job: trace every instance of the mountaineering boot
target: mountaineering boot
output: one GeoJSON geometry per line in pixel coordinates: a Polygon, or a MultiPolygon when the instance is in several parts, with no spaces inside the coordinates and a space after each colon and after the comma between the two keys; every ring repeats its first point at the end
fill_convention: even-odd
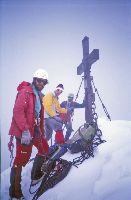
{"type": "Polygon", "coordinates": [[[39,155],[37,154],[34,160],[33,167],[32,168],[31,175],[32,185],[31,183],[32,186],[37,184],[38,182],[42,180],[44,174],[43,173],[41,169],[43,163],[45,162],[46,158],[45,156],[39,155]]]}
{"type": "Polygon", "coordinates": [[[18,166],[14,167],[14,165],[11,169],[10,178],[10,185],[9,190],[10,200],[16,199],[21,200],[25,200],[25,199],[22,193],[21,186],[21,178],[22,166],[18,166]]]}

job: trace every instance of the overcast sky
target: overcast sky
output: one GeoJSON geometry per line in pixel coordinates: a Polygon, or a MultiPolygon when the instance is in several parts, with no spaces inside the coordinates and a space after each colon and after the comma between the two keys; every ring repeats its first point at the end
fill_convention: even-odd
{"type": "MultiPolygon", "coordinates": [[[[127,0],[78,0],[67,0],[63,1],[57,0],[39,0],[35,1],[25,0],[0,0],[0,23],[1,31],[0,38],[1,42],[0,51],[1,56],[0,61],[0,87],[1,92],[0,96],[1,102],[1,116],[2,148],[2,153],[7,154],[7,146],[8,132],[10,125],[16,92],[16,88],[19,83],[24,80],[31,82],[34,71],[41,67],[47,70],[49,74],[49,85],[42,91],[46,92],[54,89],[58,83],[64,83],[65,91],[61,96],[60,101],[64,100],[69,92],[76,94],[81,80],[81,76],[77,76],[77,66],[82,62],[82,40],[85,36],[89,36],[90,48],[90,52],[94,49],[99,49],[100,59],[92,65],[92,73],[96,86],[107,109],[113,120],[131,120],[131,65],[131,58],[129,50],[131,46],[131,1],[127,0]]],[[[99,117],[104,116],[104,113],[96,96],[97,110],[99,117]]],[[[84,94],[83,86],[78,99],[79,102],[83,100],[84,94]]],[[[2,167],[7,167],[8,160],[7,158],[2,167]]]]}

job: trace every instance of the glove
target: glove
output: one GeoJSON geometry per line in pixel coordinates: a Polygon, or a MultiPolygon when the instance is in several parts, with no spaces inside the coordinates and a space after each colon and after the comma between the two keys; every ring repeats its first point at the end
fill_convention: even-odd
{"type": "Polygon", "coordinates": [[[56,116],[52,117],[57,121],[61,123],[62,123],[62,119],[60,117],[56,116]]]}
{"type": "Polygon", "coordinates": [[[26,130],[22,132],[21,144],[29,145],[31,141],[32,140],[31,135],[29,131],[30,130],[26,130]]]}
{"type": "Polygon", "coordinates": [[[74,112],[74,108],[72,107],[71,107],[67,109],[68,111],[68,113],[72,114],[74,112]]]}

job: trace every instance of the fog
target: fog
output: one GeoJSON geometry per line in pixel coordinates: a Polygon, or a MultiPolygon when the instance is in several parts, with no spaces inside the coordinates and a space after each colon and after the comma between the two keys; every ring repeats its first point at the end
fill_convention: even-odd
{"type": "MultiPolygon", "coordinates": [[[[1,32],[0,37],[1,43],[0,52],[1,56],[0,63],[0,85],[1,113],[0,117],[1,127],[1,154],[2,170],[9,168],[9,153],[7,147],[8,139],[9,141],[8,133],[11,121],[13,107],[16,94],[17,85],[23,80],[31,82],[34,71],[39,68],[43,68],[47,70],[49,75],[49,83],[43,91],[45,93],[50,90],[53,90],[58,83],[63,83],[65,88],[64,93],[60,96],[60,101],[64,100],[69,92],[77,93],[79,85],[81,81],[81,76],[77,76],[77,66],[81,63],[83,54],[82,51],[82,40],[85,36],[89,37],[90,52],[94,49],[99,49],[100,59],[92,65],[92,73],[94,81],[103,101],[113,120],[131,120],[131,81],[130,77],[131,73],[131,57],[128,52],[131,46],[131,3],[125,0],[113,1],[115,0],[105,1],[86,1],[82,0],[62,1],[49,0],[48,2],[44,1],[25,1],[21,0],[17,1],[0,0],[0,18],[1,32]]],[[[100,117],[104,116],[104,113],[97,97],[96,98],[97,112],[100,117]]],[[[78,101],[82,102],[84,95],[83,85],[79,95],[78,101]]],[[[76,111],[76,116],[79,125],[79,118],[76,111]]]]}

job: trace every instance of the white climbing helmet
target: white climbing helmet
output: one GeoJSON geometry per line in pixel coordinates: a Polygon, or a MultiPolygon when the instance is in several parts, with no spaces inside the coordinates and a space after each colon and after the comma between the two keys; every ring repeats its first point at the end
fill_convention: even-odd
{"type": "Polygon", "coordinates": [[[33,78],[38,78],[47,79],[48,81],[48,73],[43,69],[39,69],[34,73],[33,78]]]}
{"type": "Polygon", "coordinates": [[[68,96],[68,98],[74,98],[74,94],[73,93],[69,93],[68,96]]]}

